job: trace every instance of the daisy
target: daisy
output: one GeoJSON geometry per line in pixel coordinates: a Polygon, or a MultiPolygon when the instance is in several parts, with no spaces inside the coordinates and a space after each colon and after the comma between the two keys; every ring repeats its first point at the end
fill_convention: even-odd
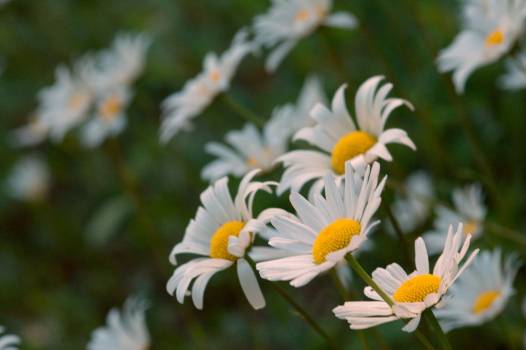
{"type": "MultiPolygon", "coordinates": [[[[422,171],[420,171],[410,175],[405,182],[403,196],[396,195],[392,210],[402,231],[406,233],[412,232],[416,229],[424,224],[428,218],[433,204],[432,200],[434,193],[429,175],[422,171]]],[[[389,222],[388,228],[391,232],[393,228],[389,222]]]]}
{"type": "Polygon", "coordinates": [[[406,145],[412,149],[417,149],[404,130],[395,128],[384,130],[385,124],[391,112],[399,106],[405,105],[412,109],[411,104],[403,99],[393,98],[386,98],[393,86],[389,83],[379,87],[383,77],[377,76],[369,79],[361,85],[356,95],[355,104],[358,128],[356,126],[347,109],[344,95],[346,84],[340,87],[333,98],[331,109],[319,104],[313,108],[310,115],[316,122],[316,126],[303,128],[295,135],[295,139],[304,140],[322,150],[298,150],[286,153],[278,159],[286,168],[278,188],[278,195],[289,189],[293,191],[299,191],[309,180],[316,180],[312,188],[319,188],[323,177],[328,170],[337,176],[341,176],[345,168],[345,162],[350,161],[354,169],[360,169],[379,158],[389,161],[393,158],[385,146],[390,143],[398,143],[406,145]]]}
{"type": "Polygon", "coordinates": [[[1,334],[5,331],[4,327],[0,326],[0,350],[17,350],[20,343],[20,339],[18,336],[9,334],[1,334]]]}
{"type": "Polygon", "coordinates": [[[162,105],[163,113],[163,120],[161,128],[161,142],[168,142],[176,133],[182,129],[187,129],[191,126],[190,121],[202,112],[215,98],[219,93],[227,91],[239,64],[246,55],[254,51],[255,47],[252,43],[247,41],[248,34],[245,30],[241,30],[234,38],[230,47],[226,52],[219,56],[214,53],[207,54],[204,60],[202,72],[194,78],[188,81],[184,86],[182,90],[171,95],[165,99],[162,105]]]}
{"type": "Polygon", "coordinates": [[[521,89],[526,88],[526,53],[522,53],[517,55],[515,59],[507,59],[506,64],[507,72],[499,78],[499,84],[503,89],[512,90],[517,90],[521,89]]]}
{"type": "Polygon", "coordinates": [[[331,269],[344,260],[347,253],[356,252],[367,239],[367,236],[379,221],[371,222],[372,217],[381,203],[381,193],[385,183],[386,177],[378,184],[378,180],[380,168],[378,163],[374,163],[372,167],[367,166],[361,186],[357,188],[355,181],[354,172],[349,161],[346,166],[345,181],[339,185],[333,175],[329,173],[324,178],[325,197],[318,193],[311,202],[296,192],[290,194],[290,202],[296,211],[297,215],[277,215],[270,220],[278,233],[269,240],[269,246],[288,252],[288,256],[283,258],[260,262],[256,266],[262,278],[273,281],[290,281],[291,286],[300,287],[306,284],[321,273],[331,269]]]}
{"type": "Polygon", "coordinates": [[[176,245],[170,254],[170,262],[176,266],[176,256],[180,254],[195,254],[203,256],[189,261],[176,269],[167,284],[167,290],[169,294],[175,294],[179,303],[183,302],[191,283],[195,279],[190,293],[194,304],[198,309],[202,309],[204,292],[209,279],[216,273],[235,265],[242,289],[249,302],[256,310],[265,307],[265,302],[256,277],[251,267],[245,258],[255,237],[253,232],[258,232],[265,224],[260,222],[265,214],[261,213],[256,220],[252,214],[252,204],[256,193],[260,190],[271,192],[270,182],[252,182],[252,178],[257,174],[259,170],[254,170],[245,175],[239,186],[237,194],[233,201],[228,188],[228,178],[224,177],[217,181],[201,194],[202,205],[198,210],[196,216],[188,225],[182,242],[176,245]]]}
{"type": "Polygon", "coordinates": [[[454,71],[453,79],[456,90],[460,93],[464,92],[465,83],[471,73],[476,69],[482,66],[493,63],[509,52],[513,48],[522,32],[526,15],[526,1],[522,0],[466,0],[463,10],[463,31],[458,35],[450,46],[440,52],[437,60],[439,71],[444,72],[454,71]]]}
{"type": "Polygon", "coordinates": [[[483,202],[483,193],[479,184],[472,184],[462,188],[458,188],[453,191],[453,198],[454,210],[441,206],[436,207],[436,218],[434,222],[434,229],[424,234],[423,237],[426,242],[430,254],[435,254],[439,252],[446,238],[445,232],[450,225],[462,222],[465,235],[470,234],[475,238],[479,237],[483,231],[486,212],[486,208],[483,202]]]}
{"type": "Polygon", "coordinates": [[[472,326],[479,325],[493,319],[503,311],[510,297],[514,294],[513,281],[521,264],[513,254],[503,261],[501,249],[496,249],[492,252],[486,251],[481,253],[474,261],[473,265],[460,277],[458,281],[450,290],[452,297],[446,302],[444,307],[434,312],[439,319],[442,328],[446,331],[465,326],[472,326]]]}
{"type": "Polygon", "coordinates": [[[150,338],[145,319],[145,312],[147,308],[147,304],[144,300],[135,298],[129,298],[125,303],[122,311],[113,308],[107,315],[107,325],[96,329],[92,334],[91,339],[87,346],[87,350],[147,350],[150,345],[150,338]]]}
{"type": "Polygon", "coordinates": [[[350,29],[356,27],[357,21],[355,17],[349,13],[345,12],[337,12],[331,15],[332,4],[332,0],[272,0],[272,4],[269,10],[265,13],[256,17],[254,23],[254,29],[256,34],[255,42],[264,47],[273,49],[266,62],[266,69],[271,72],[275,71],[280,63],[284,58],[300,40],[314,32],[318,27],[323,25],[331,27],[344,28],[350,29]]]}
{"type": "Polygon", "coordinates": [[[6,183],[9,194],[14,198],[20,200],[33,202],[43,200],[46,196],[48,192],[50,183],[50,175],[48,166],[42,159],[36,156],[27,156],[16,163],[9,176],[6,183]]]}
{"type": "Polygon", "coordinates": [[[37,145],[44,141],[48,137],[49,131],[49,126],[43,119],[37,111],[27,124],[16,129],[11,133],[10,138],[11,143],[16,147],[28,147],[37,145]]]}
{"type": "Polygon", "coordinates": [[[399,319],[404,319],[409,321],[402,329],[407,332],[413,332],[418,326],[422,313],[429,308],[441,307],[444,295],[475,257],[479,250],[473,251],[462,266],[460,266],[469,248],[470,237],[463,234],[462,224],[458,225],[455,235],[451,226],[448,231],[447,240],[431,274],[429,270],[429,262],[425,243],[421,237],[415,241],[415,262],[416,270],[409,275],[396,263],[391,264],[385,268],[378,268],[371,274],[374,281],[390,299],[390,303],[385,302],[380,295],[370,287],[364,288],[364,294],[375,301],[367,301],[347,302],[343,305],[336,307],[333,311],[338,318],[348,320],[351,329],[365,329],[399,319]]]}

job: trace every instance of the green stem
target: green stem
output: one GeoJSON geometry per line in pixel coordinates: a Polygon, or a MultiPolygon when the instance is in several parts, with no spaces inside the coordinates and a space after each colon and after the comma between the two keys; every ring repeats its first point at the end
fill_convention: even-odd
{"type": "Polygon", "coordinates": [[[435,316],[431,310],[432,309],[429,309],[424,312],[424,315],[427,319],[433,331],[433,333],[438,335],[439,339],[442,349],[447,350],[452,350],[452,348],[447,337],[435,316]]]}
{"type": "Polygon", "coordinates": [[[390,206],[385,204],[384,208],[390,221],[397,236],[402,246],[402,250],[407,263],[412,265],[412,261],[411,257],[412,255],[410,252],[410,244],[408,241],[406,236],[402,230],[398,221],[394,215],[390,206]]]}
{"type": "Polygon", "coordinates": [[[222,102],[239,115],[246,120],[253,123],[258,127],[262,127],[265,125],[265,121],[257,115],[240,104],[228,95],[226,93],[221,96],[222,102]]]}

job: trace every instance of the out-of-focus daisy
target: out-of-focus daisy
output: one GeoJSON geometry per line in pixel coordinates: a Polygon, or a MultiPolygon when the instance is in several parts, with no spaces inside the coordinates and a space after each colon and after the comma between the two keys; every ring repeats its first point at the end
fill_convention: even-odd
{"type": "Polygon", "coordinates": [[[166,142],[170,140],[176,133],[182,129],[187,129],[191,127],[191,119],[200,114],[214,99],[218,94],[227,90],[241,60],[248,54],[254,51],[255,45],[247,40],[248,33],[242,29],[234,38],[229,49],[219,56],[214,53],[207,54],[204,60],[202,72],[194,78],[188,81],[184,86],[182,90],[175,93],[166,98],[162,104],[163,114],[163,120],[161,128],[161,141],[166,142]]]}
{"type": "Polygon", "coordinates": [[[39,201],[44,199],[48,193],[50,182],[50,175],[48,166],[42,159],[35,156],[27,156],[16,163],[9,176],[6,183],[8,191],[13,198],[24,201],[39,201]]]}
{"type": "Polygon", "coordinates": [[[10,136],[11,142],[15,147],[26,147],[33,146],[39,144],[44,141],[47,137],[49,133],[49,126],[37,112],[31,119],[29,123],[14,130],[10,136]]]}
{"type": "Polygon", "coordinates": [[[399,319],[410,320],[402,330],[409,332],[414,331],[418,326],[422,313],[429,308],[441,307],[443,303],[443,297],[456,280],[470,264],[479,250],[474,250],[461,267],[461,262],[467,254],[471,236],[466,236],[463,232],[462,224],[459,225],[454,235],[452,226],[449,228],[446,241],[441,255],[435,264],[433,271],[429,272],[429,261],[425,244],[423,238],[418,238],[415,242],[415,262],[416,270],[409,275],[396,263],[391,264],[385,268],[377,268],[372,275],[373,280],[386,294],[390,298],[392,305],[383,300],[379,294],[370,287],[364,288],[364,294],[375,301],[365,301],[347,302],[343,305],[336,307],[333,311],[337,317],[348,321],[351,329],[365,329],[399,319]]]}
{"type": "Polygon", "coordinates": [[[482,233],[484,226],[484,221],[486,213],[486,208],[483,202],[483,193],[479,184],[472,184],[461,188],[454,189],[452,197],[454,206],[454,210],[441,206],[436,207],[436,217],[434,223],[434,229],[424,234],[423,237],[426,242],[430,254],[435,254],[439,252],[446,238],[445,231],[451,225],[459,223],[463,223],[464,234],[469,234],[476,238],[482,233]]]}
{"type": "MultiPolygon", "coordinates": [[[[432,186],[431,178],[423,170],[410,175],[406,180],[404,186],[404,191],[403,195],[397,195],[393,204],[392,210],[400,226],[401,230],[405,233],[411,232],[425,223],[429,216],[431,210],[434,193],[432,186]]],[[[394,229],[389,224],[389,230],[394,229]]]]}
{"type": "Polygon", "coordinates": [[[526,1],[522,0],[467,0],[464,5],[463,12],[463,29],[450,46],[440,52],[437,62],[439,70],[443,72],[454,71],[453,79],[457,92],[463,93],[466,80],[473,71],[478,68],[496,61],[512,49],[524,28],[524,20],[526,16],[526,1]]]}
{"type": "Polygon", "coordinates": [[[257,16],[254,22],[254,29],[256,33],[255,42],[264,47],[273,49],[266,62],[266,67],[268,71],[274,71],[285,57],[300,40],[309,35],[321,25],[348,29],[353,28],[357,25],[357,21],[355,17],[349,13],[345,12],[338,12],[330,14],[332,7],[332,0],[272,0],[272,4],[269,10],[264,14],[257,16]]]}
{"type": "Polygon", "coordinates": [[[147,304],[144,300],[136,298],[130,298],[125,302],[122,312],[117,309],[113,309],[108,313],[107,318],[106,325],[96,329],[93,333],[90,341],[87,346],[87,350],[144,350],[149,349],[150,343],[150,338],[145,319],[145,312],[147,308],[147,304]]]}
{"type": "Polygon", "coordinates": [[[506,59],[506,73],[502,75],[499,79],[499,85],[503,88],[509,90],[517,90],[526,88],[526,53],[520,53],[522,54],[516,55],[514,59],[506,59]]]}
{"type": "Polygon", "coordinates": [[[258,170],[254,170],[245,175],[239,186],[237,194],[233,201],[228,188],[228,178],[225,177],[217,181],[201,194],[201,201],[203,206],[198,209],[196,216],[188,225],[182,242],[175,246],[170,255],[170,261],[176,266],[176,256],[180,254],[196,254],[202,256],[177,267],[167,284],[167,291],[171,294],[175,294],[179,302],[182,304],[191,284],[195,278],[191,291],[192,299],[196,308],[202,309],[204,292],[209,279],[216,273],[235,265],[242,289],[249,302],[256,310],[265,307],[265,301],[254,272],[245,258],[249,251],[254,238],[254,233],[259,231],[259,227],[266,226],[260,220],[264,214],[260,214],[259,218],[255,219],[252,212],[252,203],[257,192],[261,190],[271,193],[270,182],[252,182],[253,177],[257,174],[258,170]]]}
{"type": "Polygon", "coordinates": [[[450,290],[451,298],[447,300],[443,308],[434,311],[443,329],[447,331],[465,326],[479,325],[493,319],[503,311],[510,297],[514,294],[513,281],[521,264],[513,254],[503,261],[501,249],[496,249],[492,252],[486,251],[481,253],[475,260],[472,266],[464,273],[450,290]]]}
{"type": "Polygon", "coordinates": [[[20,343],[20,339],[18,336],[10,334],[3,334],[5,330],[3,326],[0,326],[0,350],[17,350],[20,343]]]}
{"type": "Polygon", "coordinates": [[[356,251],[367,240],[367,236],[378,222],[371,222],[372,217],[381,203],[381,195],[386,177],[378,184],[380,167],[378,163],[374,163],[372,167],[367,167],[361,186],[356,186],[354,172],[349,161],[346,166],[345,181],[338,185],[333,175],[329,173],[324,177],[324,183],[325,197],[318,193],[311,202],[296,192],[290,194],[290,201],[298,216],[288,215],[277,215],[270,220],[278,234],[269,240],[269,245],[278,249],[288,252],[288,256],[283,258],[261,262],[257,264],[257,268],[262,278],[274,281],[278,280],[289,281],[292,286],[299,287],[305,285],[318,275],[334,267],[341,261],[345,259],[346,254],[356,251]]]}
{"type": "Polygon", "coordinates": [[[295,139],[304,140],[322,150],[298,150],[287,153],[279,158],[286,168],[279,185],[278,192],[280,194],[287,190],[298,191],[310,180],[316,180],[312,188],[319,188],[323,177],[328,170],[339,177],[343,174],[346,162],[350,161],[354,169],[360,169],[379,158],[389,161],[393,158],[385,146],[390,143],[400,143],[416,150],[415,146],[404,130],[395,128],[384,130],[386,121],[393,110],[400,106],[405,105],[412,109],[411,104],[403,99],[395,98],[386,98],[393,86],[389,83],[379,87],[383,77],[377,76],[369,79],[361,85],[356,95],[355,104],[358,129],[346,108],[344,93],[346,85],[340,87],[333,98],[331,109],[319,104],[311,110],[311,116],[316,122],[316,126],[303,128],[295,135],[295,139]]]}

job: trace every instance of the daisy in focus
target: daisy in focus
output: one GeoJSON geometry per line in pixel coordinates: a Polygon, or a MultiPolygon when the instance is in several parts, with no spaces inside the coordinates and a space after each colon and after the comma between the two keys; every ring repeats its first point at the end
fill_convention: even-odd
{"type": "Polygon", "coordinates": [[[338,12],[331,14],[332,6],[332,0],[272,0],[272,4],[269,10],[265,13],[256,17],[254,23],[254,29],[256,34],[255,41],[258,45],[273,49],[266,62],[266,67],[267,71],[274,72],[285,57],[299,41],[309,35],[322,25],[331,27],[351,29],[357,26],[357,20],[352,14],[345,12],[338,12]]]}
{"type": "Polygon", "coordinates": [[[526,88],[526,53],[523,52],[512,59],[511,58],[506,60],[506,73],[502,75],[499,79],[499,84],[503,89],[510,90],[518,90],[526,88]]]}
{"type": "Polygon", "coordinates": [[[4,327],[0,326],[0,350],[17,350],[20,343],[20,339],[18,336],[9,334],[3,334],[4,332],[4,327]]]}
{"type": "Polygon", "coordinates": [[[463,21],[463,29],[450,46],[440,52],[437,60],[439,72],[446,72],[453,71],[453,82],[458,93],[463,93],[466,81],[473,71],[482,66],[493,63],[512,50],[523,31],[526,14],[526,1],[522,0],[468,0],[464,2],[462,23],[463,21]]]}
{"type": "Polygon", "coordinates": [[[147,304],[144,300],[136,298],[130,298],[125,302],[122,312],[117,309],[113,309],[108,313],[107,318],[106,325],[95,330],[92,334],[91,339],[87,346],[87,350],[145,350],[149,349],[150,343],[150,338],[145,319],[145,312],[147,308],[147,304]]]}
{"type": "Polygon", "coordinates": [[[311,202],[296,192],[290,194],[290,202],[296,211],[297,215],[277,215],[271,218],[272,225],[278,233],[268,241],[269,245],[277,249],[288,253],[287,257],[260,262],[256,266],[262,278],[272,281],[290,281],[291,286],[298,287],[303,286],[320,274],[333,268],[340,262],[345,260],[345,256],[356,251],[363,245],[371,231],[379,222],[371,222],[372,217],[380,205],[382,191],[387,177],[379,182],[380,165],[376,163],[366,168],[363,180],[360,184],[356,184],[356,178],[350,162],[346,166],[345,179],[343,183],[338,184],[332,174],[328,173],[324,178],[324,196],[318,193],[311,202]]]}
{"type": "Polygon", "coordinates": [[[265,215],[264,211],[255,219],[252,212],[252,203],[257,192],[261,190],[271,193],[271,182],[252,182],[253,177],[257,174],[259,170],[254,170],[245,175],[241,181],[236,197],[232,199],[228,186],[228,178],[224,177],[217,181],[201,194],[202,206],[197,210],[197,214],[187,227],[182,242],[175,246],[170,254],[170,260],[172,264],[177,265],[176,256],[182,254],[195,254],[200,256],[176,268],[167,285],[168,294],[176,295],[178,302],[183,303],[185,296],[190,294],[196,308],[202,309],[204,293],[209,280],[216,273],[235,265],[240,284],[247,299],[254,309],[262,309],[265,305],[265,300],[261,291],[255,274],[245,257],[249,252],[254,239],[254,233],[259,231],[265,224],[262,220],[265,215]],[[193,280],[191,292],[188,291],[193,280]]]}
{"type": "Polygon", "coordinates": [[[462,225],[459,224],[454,234],[452,225],[448,231],[447,238],[442,252],[430,274],[429,261],[425,244],[423,238],[418,238],[415,242],[415,262],[416,270],[408,275],[401,266],[395,263],[389,265],[385,268],[377,268],[372,275],[373,280],[386,294],[390,298],[390,303],[385,302],[380,295],[370,287],[364,288],[364,294],[374,301],[352,301],[336,307],[333,311],[338,318],[348,320],[351,329],[364,329],[401,319],[409,321],[402,329],[407,332],[412,332],[418,327],[422,313],[429,308],[440,308],[445,294],[476,256],[478,250],[473,251],[462,266],[461,263],[468,251],[471,236],[464,235],[462,225]]]}
{"type": "Polygon", "coordinates": [[[44,200],[48,193],[50,184],[50,173],[47,163],[40,158],[35,156],[27,156],[16,163],[9,176],[6,184],[7,190],[12,197],[18,200],[32,202],[36,202],[44,200]]]}
{"type": "Polygon", "coordinates": [[[383,77],[375,76],[364,82],[357,91],[355,99],[357,126],[351,117],[346,106],[344,94],[346,85],[340,86],[333,99],[330,109],[320,104],[316,105],[312,110],[310,115],[316,122],[315,126],[305,128],[296,133],[295,139],[304,140],[321,150],[297,150],[286,153],[278,159],[286,168],[278,188],[278,195],[289,189],[293,191],[299,191],[308,181],[315,180],[311,189],[311,193],[316,192],[321,186],[323,176],[329,171],[340,178],[344,174],[346,161],[350,161],[354,169],[362,169],[367,165],[379,158],[390,162],[393,158],[385,145],[392,143],[399,143],[416,150],[416,147],[404,130],[395,128],[385,130],[385,124],[392,111],[400,106],[405,105],[412,109],[412,105],[403,99],[386,97],[392,88],[390,83],[380,86],[383,77]]]}
{"type": "Polygon", "coordinates": [[[191,120],[203,112],[205,108],[211,104],[217,95],[228,90],[232,79],[236,72],[238,66],[244,57],[255,50],[254,44],[248,41],[248,34],[245,30],[241,30],[234,38],[229,49],[219,56],[214,53],[207,54],[203,63],[203,71],[194,78],[188,81],[181,90],[171,95],[164,100],[162,106],[163,113],[162,118],[163,119],[160,132],[160,137],[162,142],[167,142],[180,130],[191,128],[191,120]]]}
{"type": "Polygon", "coordinates": [[[441,206],[436,207],[436,217],[434,223],[434,229],[428,232],[424,233],[423,237],[428,248],[429,253],[433,255],[438,253],[443,245],[446,238],[445,232],[449,226],[460,222],[463,223],[464,234],[473,236],[473,239],[478,238],[481,234],[484,228],[484,221],[486,214],[486,208],[483,201],[484,197],[480,185],[476,184],[472,184],[461,188],[456,188],[453,192],[452,198],[454,206],[454,210],[441,206]]]}
{"type": "Polygon", "coordinates": [[[496,249],[492,252],[484,251],[475,259],[473,263],[450,289],[451,298],[446,302],[444,307],[433,311],[439,320],[442,327],[446,332],[456,328],[479,325],[493,319],[502,312],[510,298],[514,293],[513,282],[521,263],[514,255],[509,256],[503,262],[501,249],[496,249]]]}

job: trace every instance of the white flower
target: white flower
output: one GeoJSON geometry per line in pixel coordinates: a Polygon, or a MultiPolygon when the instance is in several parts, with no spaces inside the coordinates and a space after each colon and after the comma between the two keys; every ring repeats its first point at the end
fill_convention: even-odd
{"type": "Polygon", "coordinates": [[[494,62],[510,51],[523,31],[524,21],[526,14],[526,1],[522,0],[466,0],[463,10],[463,30],[455,39],[449,47],[441,51],[437,60],[439,70],[443,72],[454,71],[453,79],[457,92],[463,93],[466,80],[475,69],[494,62]]]}
{"type": "Polygon", "coordinates": [[[98,146],[108,137],[117,135],[126,127],[127,121],[125,111],[131,98],[131,92],[126,88],[120,86],[110,90],[104,91],[102,95],[98,97],[93,117],[86,123],[82,130],[82,141],[85,146],[90,148],[98,146]]]}
{"type": "Polygon", "coordinates": [[[48,193],[50,180],[49,168],[43,160],[35,156],[27,156],[17,162],[12,170],[10,175],[7,180],[7,189],[12,197],[19,200],[28,201],[39,201],[44,199],[48,193]]]}
{"type": "Polygon", "coordinates": [[[330,14],[332,7],[332,0],[272,0],[272,4],[267,13],[257,16],[254,22],[254,29],[256,33],[255,42],[264,47],[269,48],[274,48],[266,62],[266,69],[274,72],[283,59],[300,40],[309,35],[321,25],[343,28],[354,28],[357,24],[356,18],[351,14],[344,12],[337,12],[331,15],[330,14]]]}
{"type": "Polygon", "coordinates": [[[257,268],[262,278],[274,281],[290,281],[291,286],[298,287],[305,285],[322,272],[329,270],[345,259],[345,254],[357,251],[367,239],[367,236],[378,222],[369,222],[381,203],[381,195],[386,178],[378,183],[379,172],[380,168],[378,163],[374,163],[372,167],[367,167],[360,187],[355,182],[355,175],[350,163],[346,164],[345,181],[338,185],[333,175],[329,173],[324,177],[325,197],[318,193],[310,202],[295,191],[290,196],[290,201],[298,216],[279,214],[271,218],[271,223],[277,229],[277,234],[269,240],[269,245],[277,249],[288,252],[288,257],[257,263],[257,268]]]}
{"type": "Polygon", "coordinates": [[[481,253],[450,290],[452,297],[448,299],[443,308],[434,311],[435,315],[439,318],[442,328],[446,331],[470,325],[479,325],[493,319],[502,312],[510,297],[514,294],[513,281],[521,264],[514,255],[509,256],[503,263],[501,249],[496,249],[492,252],[486,251],[481,253]]]}
{"type": "Polygon", "coordinates": [[[384,130],[386,121],[393,110],[400,106],[405,105],[412,109],[411,104],[403,99],[393,98],[386,98],[393,86],[389,83],[379,87],[383,77],[377,76],[369,79],[361,85],[356,95],[355,104],[358,128],[356,126],[347,109],[344,94],[346,84],[340,87],[333,98],[331,109],[319,104],[315,106],[311,112],[311,116],[316,122],[315,126],[302,129],[295,135],[295,139],[302,139],[322,150],[298,150],[287,153],[279,158],[286,168],[278,188],[278,195],[290,188],[293,191],[299,191],[309,180],[316,180],[312,188],[319,188],[321,179],[328,170],[339,176],[343,174],[346,161],[350,161],[355,169],[360,169],[379,158],[389,161],[393,158],[385,146],[390,143],[401,143],[413,149],[417,148],[403,130],[395,128],[384,130]]]}
{"type": "MultiPolygon", "coordinates": [[[[410,175],[405,181],[403,195],[396,195],[395,200],[392,207],[393,213],[399,224],[401,229],[405,234],[413,231],[425,223],[429,216],[431,210],[434,193],[429,175],[422,171],[420,171],[410,175]]],[[[389,223],[388,227],[392,232],[393,228],[389,223]]]]}
{"type": "Polygon", "coordinates": [[[512,90],[517,90],[521,89],[526,88],[526,53],[522,52],[521,54],[517,55],[512,60],[511,58],[506,60],[506,64],[507,72],[499,78],[499,84],[503,89],[512,90]]]}
{"type": "Polygon", "coordinates": [[[484,226],[484,221],[486,213],[486,208],[483,202],[483,194],[480,185],[476,184],[472,184],[464,187],[455,189],[452,196],[454,206],[454,210],[441,206],[436,207],[436,218],[434,222],[434,229],[424,234],[423,237],[426,242],[430,254],[435,254],[439,252],[446,237],[444,233],[451,224],[463,223],[464,234],[471,234],[475,239],[482,233],[484,226]]]}
{"type": "Polygon", "coordinates": [[[107,324],[95,330],[87,347],[88,350],[147,350],[150,345],[150,338],[145,319],[145,312],[147,308],[147,304],[144,300],[136,298],[130,298],[125,302],[123,310],[113,309],[107,314],[107,324]]]}
{"type": "Polygon", "coordinates": [[[1,334],[5,331],[4,327],[0,326],[0,350],[17,350],[20,343],[20,339],[18,336],[9,334],[1,334]]]}
{"type": "Polygon", "coordinates": [[[251,182],[252,178],[257,174],[258,170],[254,170],[245,175],[239,186],[237,195],[233,201],[228,188],[228,178],[223,178],[217,181],[201,194],[201,201],[203,206],[199,208],[195,217],[188,225],[182,242],[176,245],[170,254],[170,261],[176,266],[176,256],[180,254],[195,254],[203,256],[189,261],[176,269],[167,284],[167,291],[171,294],[175,294],[181,304],[194,278],[191,294],[194,304],[198,309],[202,309],[204,292],[209,279],[216,273],[236,265],[238,277],[243,291],[249,302],[256,310],[265,307],[265,301],[254,272],[245,258],[255,237],[254,233],[259,231],[266,224],[261,219],[267,214],[261,213],[258,219],[254,219],[252,211],[252,204],[256,193],[260,190],[271,192],[270,182],[251,182]]]}
{"type": "Polygon", "coordinates": [[[44,141],[47,137],[49,133],[49,125],[46,123],[38,112],[36,112],[29,122],[29,123],[14,130],[12,132],[10,136],[11,143],[16,147],[27,147],[37,145],[44,141]]]}
{"type": "Polygon", "coordinates": [[[410,320],[402,330],[412,332],[417,328],[422,314],[427,308],[441,307],[444,295],[475,257],[479,250],[474,250],[461,267],[461,262],[467,253],[470,242],[470,236],[465,236],[460,223],[454,235],[452,226],[449,229],[446,242],[442,252],[435,265],[431,274],[429,270],[429,261],[425,244],[422,238],[418,238],[415,242],[415,262],[416,270],[409,275],[396,263],[391,264],[385,268],[378,268],[373,272],[372,277],[376,284],[383,290],[393,303],[392,307],[386,302],[370,287],[364,288],[364,294],[373,301],[346,302],[344,305],[336,307],[333,311],[337,317],[348,321],[351,329],[365,329],[399,319],[410,320]]]}
{"type": "Polygon", "coordinates": [[[241,60],[248,54],[254,51],[254,45],[247,41],[247,31],[241,30],[235,37],[229,49],[219,56],[214,53],[207,54],[204,60],[202,72],[194,78],[188,81],[184,86],[182,90],[171,95],[163,101],[162,107],[163,111],[163,120],[161,128],[161,142],[168,142],[176,133],[182,129],[187,129],[191,127],[190,120],[200,114],[215,98],[220,93],[228,90],[233,77],[241,60]]]}

